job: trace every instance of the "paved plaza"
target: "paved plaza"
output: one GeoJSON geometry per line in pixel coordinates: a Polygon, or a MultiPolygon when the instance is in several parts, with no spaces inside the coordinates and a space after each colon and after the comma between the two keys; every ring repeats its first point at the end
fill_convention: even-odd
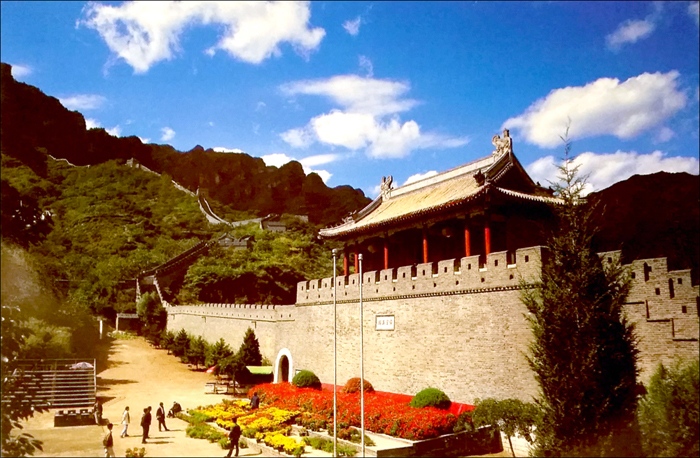
{"type": "MultiPolygon", "coordinates": [[[[205,440],[188,438],[185,434],[186,422],[178,419],[165,419],[170,432],[159,432],[154,413],[161,401],[168,410],[174,401],[178,401],[184,409],[220,402],[224,395],[205,394],[205,383],[214,379],[212,375],[192,370],[165,350],[155,349],[145,340],[140,338],[131,340],[114,340],[108,351],[106,361],[98,362],[97,385],[97,396],[104,401],[104,417],[114,424],[114,449],[117,456],[124,456],[127,448],[146,447],[146,457],[164,457],[187,456],[200,457],[223,456],[227,453],[218,446],[205,440]],[[141,444],[142,432],[139,423],[143,407],[152,406],[153,421],[146,446],[141,444]],[[121,416],[125,406],[130,406],[131,420],[128,437],[121,439],[121,416]]],[[[53,410],[35,416],[26,423],[25,430],[44,442],[44,450],[34,456],[47,456],[80,457],[103,456],[102,439],[107,430],[106,426],[53,427],[53,410]]],[[[256,454],[252,449],[241,449],[240,456],[256,454]]]]}

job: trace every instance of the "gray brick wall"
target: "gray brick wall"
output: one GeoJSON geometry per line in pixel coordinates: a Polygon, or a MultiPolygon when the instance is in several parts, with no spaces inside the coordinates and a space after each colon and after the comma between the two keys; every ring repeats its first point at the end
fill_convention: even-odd
{"type": "MultiPolygon", "coordinates": [[[[468,403],[483,397],[507,398],[513,397],[528,401],[537,393],[537,385],[525,357],[532,334],[525,318],[526,310],[521,301],[521,285],[538,278],[546,248],[534,247],[516,251],[516,264],[508,265],[505,252],[489,254],[482,269],[476,257],[403,267],[363,274],[363,288],[365,376],[377,390],[411,394],[429,386],[440,388],[454,401],[468,403]],[[394,315],[394,331],[374,330],[377,315],[394,315]]],[[[263,354],[274,362],[283,348],[292,355],[291,374],[300,369],[311,369],[325,383],[333,382],[333,332],[332,277],[302,282],[298,285],[297,304],[285,306],[213,304],[168,307],[168,329],[175,331],[183,328],[212,342],[222,337],[235,349],[239,348],[247,327],[254,328],[263,354]]],[[[690,271],[668,272],[665,258],[635,261],[627,267],[634,276],[626,310],[628,318],[634,322],[639,340],[641,378],[646,382],[659,362],[670,363],[677,358],[698,358],[698,320],[697,307],[698,287],[691,284],[690,271]]],[[[359,275],[338,278],[337,336],[338,384],[360,375],[359,275]]],[[[619,252],[600,253],[604,262],[619,258],[619,252]]]]}

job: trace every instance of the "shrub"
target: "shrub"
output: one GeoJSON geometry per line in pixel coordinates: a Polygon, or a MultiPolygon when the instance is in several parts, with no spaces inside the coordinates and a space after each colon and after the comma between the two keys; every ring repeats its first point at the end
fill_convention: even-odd
{"type": "Polygon", "coordinates": [[[426,388],[418,393],[411,401],[409,405],[414,408],[433,407],[444,410],[448,410],[451,405],[451,401],[444,392],[435,388],[426,388]]]}
{"type": "Polygon", "coordinates": [[[312,388],[317,390],[321,390],[321,383],[319,379],[313,372],[306,370],[302,370],[293,377],[292,384],[300,388],[312,388]]]}
{"type": "Polygon", "coordinates": [[[144,447],[139,448],[135,447],[133,449],[129,448],[127,448],[125,452],[125,456],[128,458],[132,457],[137,458],[141,458],[145,457],[146,453],[146,451],[144,447]]]}
{"type": "Polygon", "coordinates": [[[181,329],[179,333],[175,337],[172,347],[172,352],[174,356],[180,357],[184,357],[188,348],[190,344],[190,337],[184,329],[181,329]]]}
{"type": "Polygon", "coordinates": [[[354,447],[346,445],[338,445],[337,449],[339,457],[340,456],[345,456],[352,457],[356,455],[357,451],[354,447]]]}
{"type": "Polygon", "coordinates": [[[650,381],[647,393],[639,404],[638,415],[642,438],[643,450],[647,456],[698,456],[700,450],[699,413],[700,396],[699,365],[697,360],[683,366],[679,362],[669,368],[660,364],[650,381]]]}
{"type": "MultiPolygon", "coordinates": [[[[344,393],[353,393],[360,392],[360,383],[361,379],[358,377],[352,378],[347,381],[344,388],[344,393]]],[[[371,383],[365,379],[364,382],[364,393],[370,393],[375,391],[371,383]]]]}

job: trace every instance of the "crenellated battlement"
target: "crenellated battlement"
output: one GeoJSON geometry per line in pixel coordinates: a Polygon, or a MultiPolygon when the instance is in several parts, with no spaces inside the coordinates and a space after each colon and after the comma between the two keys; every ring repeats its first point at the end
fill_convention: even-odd
{"type": "MultiPolygon", "coordinates": [[[[532,282],[539,278],[543,256],[546,256],[546,247],[536,246],[517,250],[514,254],[503,251],[489,254],[484,261],[484,256],[472,256],[459,259],[452,259],[363,273],[363,299],[370,300],[394,299],[400,297],[451,294],[473,292],[483,292],[519,288],[521,281],[532,282]]],[[[333,300],[333,278],[323,278],[298,283],[297,292],[297,305],[305,305],[328,302],[333,300]]],[[[359,273],[346,276],[336,277],[338,297],[338,301],[359,301],[359,273]]]]}
{"type": "Polygon", "coordinates": [[[184,314],[249,320],[260,321],[288,321],[294,319],[294,305],[271,305],[249,304],[204,303],[203,304],[174,306],[171,305],[167,312],[171,315],[180,315],[184,314]]]}

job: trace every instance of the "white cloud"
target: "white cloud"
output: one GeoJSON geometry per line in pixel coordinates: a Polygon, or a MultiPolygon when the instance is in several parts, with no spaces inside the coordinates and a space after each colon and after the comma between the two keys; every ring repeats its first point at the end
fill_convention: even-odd
{"type": "Polygon", "coordinates": [[[100,108],[107,100],[104,96],[93,94],[80,94],[72,96],[60,98],[59,99],[62,105],[70,110],[88,110],[100,108]]]}
{"type": "Polygon", "coordinates": [[[211,128],[212,127],[216,124],[212,121],[209,121],[208,124],[211,128]]]}
{"type": "MultiPolygon", "coordinates": [[[[636,152],[625,152],[619,151],[609,154],[599,154],[591,152],[582,153],[574,159],[573,165],[580,165],[579,173],[583,176],[588,175],[588,185],[585,193],[604,189],[617,182],[625,180],[634,175],[652,174],[661,171],[672,172],[685,172],[697,175],[700,171],[699,158],[678,156],[668,157],[662,152],[658,150],[648,154],[640,154],[636,152]]],[[[546,186],[550,182],[557,182],[558,170],[556,166],[560,163],[552,156],[547,156],[539,159],[526,167],[527,171],[533,179],[546,186]]]]}
{"type": "Polygon", "coordinates": [[[86,128],[87,129],[100,128],[101,126],[101,124],[97,120],[90,118],[85,118],[86,128]]]}
{"type": "Polygon", "coordinates": [[[224,147],[215,147],[214,146],[213,151],[223,153],[244,153],[244,151],[236,148],[232,149],[224,147]]]}
{"type": "Polygon", "coordinates": [[[17,79],[22,78],[29,75],[33,72],[32,68],[26,65],[18,64],[12,64],[11,73],[13,78],[17,79]]]}
{"type": "Polygon", "coordinates": [[[368,78],[364,78],[356,75],[339,75],[327,79],[309,80],[304,80],[282,85],[281,89],[284,94],[291,96],[300,94],[324,96],[352,112],[382,115],[406,111],[414,107],[418,102],[411,99],[402,99],[403,95],[410,90],[410,85],[406,82],[368,78]]]}
{"type": "Polygon", "coordinates": [[[618,50],[625,44],[630,43],[634,43],[649,36],[654,31],[656,27],[654,23],[646,19],[644,20],[628,20],[619,25],[616,31],[606,37],[606,42],[609,49],[614,50],[618,50]]]}
{"type": "Polygon", "coordinates": [[[106,132],[111,135],[117,137],[119,137],[120,136],[122,131],[120,126],[118,125],[110,129],[106,129],[106,132]]]}
{"type": "Polygon", "coordinates": [[[456,138],[430,133],[422,133],[418,124],[413,120],[405,122],[400,121],[398,113],[409,110],[419,102],[403,97],[410,88],[409,84],[404,82],[366,78],[355,75],[339,75],[327,79],[299,81],[280,86],[284,95],[293,96],[300,94],[324,96],[342,107],[312,118],[305,127],[292,129],[281,134],[282,139],[294,147],[306,147],[315,141],[334,146],[341,146],[352,150],[365,149],[369,156],[380,158],[392,157],[397,158],[404,157],[415,149],[435,147],[449,148],[464,145],[470,140],[466,137],[456,138]]]}
{"type": "Polygon", "coordinates": [[[295,159],[282,153],[276,153],[262,156],[261,157],[267,166],[271,166],[280,167],[285,164],[295,159]]]}
{"type": "Polygon", "coordinates": [[[553,147],[561,145],[560,136],[564,134],[567,120],[571,120],[569,133],[570,139],[582,138],[603,135],[613,135],[621,139],[631,138],[659,124],[686,106],[686,94],[678,88],[678,71],[672,71],[668,73],[645,73],[622,82],[614,78],[601,78],[582,87],[568,87],[551,91],[547,96],[536,101],[522,114],[506,121],[502,127],[519,129],[521,133],[528,142],[544,147],[553,147]]]}
{"type": "Polygon", "coordinates": [[[663,126],[657,133],[655,139],[656,143],[663,143],[668,141],[675,136],[675,132],[671,129],[665,126],[663,126]]]}
{"type": "Polygon", "coordinates": [[[276,154],[265,155],[261,157],[267,166],[271,166],[280,167],[289,162],[295,160],[301,163],[304,173],[307,175],[314,173],[318,174],[325,183],[332,177],[331,173],[325,170],[319,170],[310,168],[316,165],[320,165],[335,161],[340,157],[339,155],[331,154],[312,156],[299,160],[282,153],[274,153],[276,154]]]}
{"type": "Polygon", "coordinates": [[[696,25],[700,25],[700,3],[696,1],[692,2],[691,1],[689,5],[688,6],[688,13],[694,20],[696,24],[696,25]]]}
{"type": "Polygon", "coordinates": [[[161,130],[162,134],[161,139],[161,141],[168,141],[175,137],[176,133],[174,130],[169,127],[163,127],[161,130]]]}
{"type": "Polygon", "coordinates": [[[360,16],[359,16],[352,20],[348,20],[343,23],[343,27],[349,34],[353,36],[358,36],[362,20],[360,16]]]}
{"type": "Polygon", "coordinates": [[[307,148],[314,140],[312,134],[306,130],[302,128],[298,129],[291,129],[279,135],[287,143],[294,148],[307,148]]]}
{"type": "Polygon", "coordinates": [[[264,110],[266,107],[266,103],[261,101],[257,102],[255,110],[257,112],[264,110]]]}
{"type": "Polygon", "coordinates": [[[437,175],[438,171],[428,171],[428,172],[421,174],[416,174],[412,175],[405,181],[403,185],[406,185],[417,181],[437,175]]]}
{"type": "Polygon", "coordinates": [[[281,55],[280,43],[290,43],[301,56],[306,56],[318,47],[325,34],[325,30],[321,28],[309,28],[310,6],[308,2],[169,2],[128,2],[115,6],[91,2],[84,8],[82,18],[77,24],[96,30],[113,53],[134,68],[135,73],[144,73],[156,62],[173,59],[181,50],[179,43],[180,37],[187,28],[194,25],[217,25],[222,32],[217,43],[204,52],[213,56],[217,50],[223,50],[233,57],[248,63],[258,64],[269,57],[281,55]]]}
{"type": "Polygon", "coordinates": [[[339,154],[323,154],[319,155],[309,156],[298,161],[304,166],[312,167],[329,163],[334,162],[342,158],[343,156],[339,154]]]}
{"type": "Polygon", "coordinates": [[[360,69],[364,71],[367,78],[372,78],[373,76],[373,64],[371,60],[365,56],[361,55],[358,57],[360,69]]]}
{"type": "Polygon", "coordinates": [[[633,43],[646,38],[654,32],[661,17],[664,6],[662,2],[657,1],[651,4],[653,11],[643,20],[627,20],[620,24],[614,32],[606,36],[606,43],[609,50],[614,51],[620,50],[622,46],[633,43]]]}
{"type": "Polygon", "coordinates": [[[138,137],[140,141],[144,144],[146,144],[150,142],[150,138],[146,138],[138,137]]]}

